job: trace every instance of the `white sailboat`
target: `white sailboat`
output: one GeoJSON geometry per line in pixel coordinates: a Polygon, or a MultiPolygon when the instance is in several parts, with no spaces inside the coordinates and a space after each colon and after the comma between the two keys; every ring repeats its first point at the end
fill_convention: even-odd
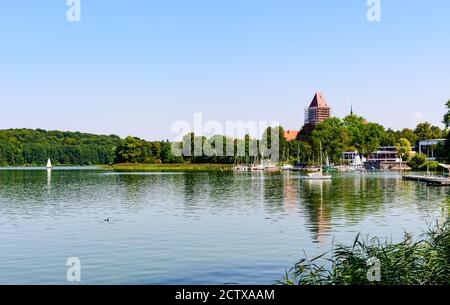
{"type": "Polygon", "coordinates": [[[308,173],[307,176],[301,176],[300,179],[311,180],[328,180],[332,179],[332,176],[330,175],[324,175],[323,173],[322,164],[323,166],[322,155],[322,150],[321,143],[319,143],[320,145],[320,168],[318,172],[308,173]]]}
{"type": "Polygon", "coordinates": [[[295,166],[291,165],[287,164],[289,165],[284,165],[280,168],[285,171],[289,171],[294,169],[294,167],[295,166]]]}
{"type": "Polygon", "coordinates": [[[52,168],[52,164],[50,159],[48,159],[46,167],[47,169],[51,169],[52,168]]]}
{"type": "Polygon", "coordinates": [[[260,162],[258,162],[258,154],[255,158],[255,162],[253,164],[250,168],[250,171],[264,171],[265,167],[263,158],[262,157],[260,162]]]}

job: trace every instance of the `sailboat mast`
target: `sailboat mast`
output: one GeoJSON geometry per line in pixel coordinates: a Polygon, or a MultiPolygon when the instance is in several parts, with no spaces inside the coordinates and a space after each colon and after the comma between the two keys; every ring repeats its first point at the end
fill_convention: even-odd
{"type": "Polygon", "coordinates": [[[321,141],[319,141],[320,157],[320,170],[322,173],[322,167],[323,163],[322,156],[322,148],[321,141]]]}

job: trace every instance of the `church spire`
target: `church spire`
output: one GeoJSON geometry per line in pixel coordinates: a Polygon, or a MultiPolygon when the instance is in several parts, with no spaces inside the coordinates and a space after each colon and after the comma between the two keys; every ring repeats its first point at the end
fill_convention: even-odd
{"type": "Polygon", "coordinates": [[[351,102],[351,108],[350,115],[353,115],[353,107],[351,102]]]}

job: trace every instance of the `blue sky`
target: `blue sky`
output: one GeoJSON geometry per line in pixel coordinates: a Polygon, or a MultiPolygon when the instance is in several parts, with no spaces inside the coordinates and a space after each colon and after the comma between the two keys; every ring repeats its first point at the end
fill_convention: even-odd
{"type": "Polygon", "coordinates": [[[357,114],[392,128],[414,127],[421,120],[441,125],[445,102],[450,98],[450,17],[450,2],[445,0],[382,0],[382,22],[368,23],[366,0],[324,1],[279,0],[197,0],[131,1],[81,0],[81,22],[71,23],[66,20],[66,0],[4,0],[0,6],[0,129],[20,127],[84,131],[103,134],[134,135],[149,139],[171,139],[171,124],[178,120],[192,121],[194,112],[201,112],[206,120],[278,121],[287,129],[299,129],[303,122],[304,109],[310,102],[316,89],[323,91],[332,107],[334,115],[341,117],[348,114],[351,102],[357,114]]]}

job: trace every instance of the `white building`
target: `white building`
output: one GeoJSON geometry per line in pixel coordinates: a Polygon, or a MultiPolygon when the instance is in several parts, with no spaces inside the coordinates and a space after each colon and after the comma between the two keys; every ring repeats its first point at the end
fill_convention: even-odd
{"type": "Polygon", "coordinates": [[[369,154],[368,161],[375,161],[394,162],[399,163],[400,161],[400,156],[398,152],[397,151],[397,147],[395,146],[385,146],[380,148],[378,151],[372,152],[369,154]]]}
{"type": "Polygon", "coordinates": [[[426,155],[428,160],[436,160],[435,152],[434,152],[436,145],[437,145],[446,141],[445,139],[427,139],[429,140],[425,140],[419,141],[419,153],[422,153],[426,155]]]}
{"type": "Polygon", "coordinates": [[[366,163],[366,159],[361,154],[356,151],[351,151],[347,152],[344,152],[342,155],[342,159],[346,160],[351,165],[355,167],[358,167],[362,166],[365,161],[366,163]]]}

